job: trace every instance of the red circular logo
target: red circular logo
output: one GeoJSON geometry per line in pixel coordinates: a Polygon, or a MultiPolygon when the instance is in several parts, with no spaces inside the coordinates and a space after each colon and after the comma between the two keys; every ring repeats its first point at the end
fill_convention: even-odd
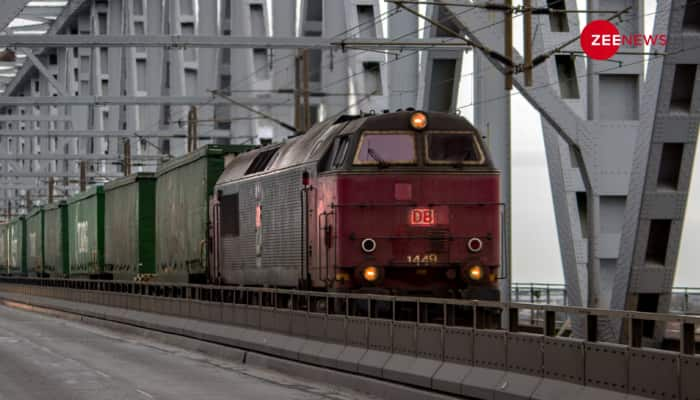
{"type": "Polygon", "coordinates": [[[605,20],[595,20],[587,24],[580,37],[580,44],[584,52],[591,58],[597,60],[606,60],[613,56],[619,50],[621,37],[616,26],[610,22],[605,20]]]}

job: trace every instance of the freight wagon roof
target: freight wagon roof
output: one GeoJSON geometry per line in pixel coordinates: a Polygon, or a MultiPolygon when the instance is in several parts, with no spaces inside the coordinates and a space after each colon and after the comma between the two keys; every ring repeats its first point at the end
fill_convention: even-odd
{"type": "Polygon", "coordinates": [[[169,172],[194,162],[205,157],[222,157],[228,154],[239,154],[255,148],[255,146],[247,145],[206,145],[189,154],[169,160],[157,169],[156,176],[161,176],[169,172]]]}
{"type": "Polygon", "coordinates": [[[43,208],[35,208],[27,215],[27,219],[33,218],[34,217],[44,212],[43,208]]]}
{"type": "Polygon", "coordinates": [[[105,193],[116,189],[133,183],[139,180],[151,180],[155,179],[155,174],[148,172],[140,172],[135,174],[134,174],[121,178],[111,181],[105,184],[104,187],[105,193]]]}
{"type": "Polygon", "coordinates": [[[67,200],[67,204],[73,204],[78,202],[92,197],[96,195],[104,193],[104,189],[103,186],[94,186],[84,191],[86,192],[79,193],[67,200]]]}
{"type": "Polygon", "coordinates": [[[22,222],[26,220],[26,216],[24,215],[20,216],[13,217],[9,222],[8,225],[13,225],[19,222],[22,222]]]}
{"type": "Polygon", "coordinates": [[[55,203],[48,204],[42,207],[46,211],[57,209],[61,207],[65,207],[66,206],[66,202],[62,200],[62,201],[55,203]]]}

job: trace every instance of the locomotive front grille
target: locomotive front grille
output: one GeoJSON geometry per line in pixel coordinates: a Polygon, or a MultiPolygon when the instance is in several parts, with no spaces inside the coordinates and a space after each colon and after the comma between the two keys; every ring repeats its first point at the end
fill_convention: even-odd
{"type": "Polygon", "coordinates": [[[449,231],[446,229],[432,229],[427,232],[427,237],[430,243],[430,247],[432,252],[439,253],[444,253],[448,251],[449,245],[449,231]]]}

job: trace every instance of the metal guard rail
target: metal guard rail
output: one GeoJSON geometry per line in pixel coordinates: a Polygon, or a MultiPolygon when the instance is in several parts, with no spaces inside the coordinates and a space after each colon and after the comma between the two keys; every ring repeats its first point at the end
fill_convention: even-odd
{"type": "Polygon", "coordinates": [[[585,398],[587,390],[605,390],[661,399],[700,398],[700,357],[695,355],[695,327],[700,325],[700,316],[662,314],[525,303],[508,303],[471,300],[318,292],[278,289],[161,283],[0,277],[0,291],[89,303],[200,320],[255,330],[253,337],[265,336],[265,345],[250,349],[326,367],[372,376],[449,393],[482,398],[501,392],[524,398],[576,398],[574,392],[585,398]],[[645,347],[643,328],[645,321],[680,323],[680,352],[645,347]],[[626,344],[598,342],[598,318],[625,320],[628,334],[626,344]],[[585,340],[557,336],[556,317],[557,313],[583,319],[587,327],[585,340]],[[508,314],[506,326],[488,330],[476,315],[486,309],[508,314]],[[519,325],[518,314],[524,310],[544,313],[544,323],[539,331],[519,325]]]}

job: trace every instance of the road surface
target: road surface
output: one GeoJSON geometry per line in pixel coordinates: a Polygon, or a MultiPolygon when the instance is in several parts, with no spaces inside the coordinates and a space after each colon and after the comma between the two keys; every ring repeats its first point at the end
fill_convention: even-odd
{"type": "Polygon", "coordinates": [[[48,399],[57,400],[107,400],[202,399],[250,400],[257,399],[342,400],[371,398],[347,390],[293,378],[277,373],[243,364],[228,362],[135,336],[123,336],[105,329],[22,310],[0,306],[0,400],[48,399]]]}

